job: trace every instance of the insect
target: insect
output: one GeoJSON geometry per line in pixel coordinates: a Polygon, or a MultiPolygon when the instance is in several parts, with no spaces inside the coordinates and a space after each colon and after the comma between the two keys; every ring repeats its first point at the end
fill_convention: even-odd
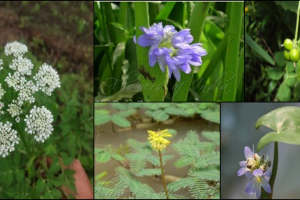
{"type": "Polygon", "coordinates": [[[150,81],[154,82],[156,79],[149,74],[150,73],[146,71],[143,65],[141,65],[139,71],[143,76],[145,79],[149,79],[150,81]]]}

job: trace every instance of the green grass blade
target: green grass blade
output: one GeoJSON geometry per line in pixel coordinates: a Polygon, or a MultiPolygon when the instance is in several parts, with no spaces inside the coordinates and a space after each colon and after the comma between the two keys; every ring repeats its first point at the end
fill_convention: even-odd
{"type": "Polygon", "coordinates": [[[245,37],[246,41],[245,39],[246,44],[250,46],[252,49],[254,51],[259,55],[267,62],[273,65],[275,64],[275,62],[269,54],[262,48],[253,40],[252,39],[247,33],[245,33],[245,37]]]}
{"type": "Polygon", "coordinates": [[[240,42],[241,28],[243,16],[243,3],[237,2],[232,2],[231,5],[230,12],[231,18],[230,16],[230,21],[226,54],[225,64],[224,79],[224,83],[225,83],[227,87],[224,87],[222,95],[222,101],[235,101],[236,93],[237,89],[238,69],[238,64],[239,54],[240,42]]]}

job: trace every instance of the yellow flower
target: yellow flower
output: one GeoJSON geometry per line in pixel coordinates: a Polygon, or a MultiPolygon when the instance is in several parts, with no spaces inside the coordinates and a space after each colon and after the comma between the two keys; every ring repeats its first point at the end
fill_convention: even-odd
{"type": "Polygon", "coordinates": [[[248,12],[249,11],[248,7],[245,7],[245,12],[248,12]]]}
{"type": "Polygon", "coordinates": [[[172,136],[169,132],[168,134],[168,129],[166,129],[164,130],[155,132],[155,131],[148,130],[149,137],[148,138],[148,139],[150,143],[153,148],[160,151],[165,149],[171,142],[163,137],[172,137],[172,136]]]}

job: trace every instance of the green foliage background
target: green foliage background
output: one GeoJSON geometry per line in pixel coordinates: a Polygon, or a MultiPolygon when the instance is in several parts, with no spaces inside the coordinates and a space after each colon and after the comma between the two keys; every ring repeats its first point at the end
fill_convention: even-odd
{"type": "Polygon", "coordinates": [[[245,65],[246,74],[245,83],[246,101],[300,101],[300,72],[299,61],[295,66],[290,62],[286,62],[283,54],[284,48],[281,46],[286,38],[294,39],[296,24],[298,2],[288,1],[283,2],[277,1],[266,2],[252,1],[247,1],[245,5],[248,10],[245,14],[246,45],[245,54],[246,58],[245,65]]]}

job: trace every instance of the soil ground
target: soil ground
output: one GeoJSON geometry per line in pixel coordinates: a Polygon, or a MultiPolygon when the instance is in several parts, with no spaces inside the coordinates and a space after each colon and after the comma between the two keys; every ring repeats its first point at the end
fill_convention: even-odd
{"type": "Polygon", "coordinates": [[[93,2],[89,1],[80,1],[76,2],[64,1],[57,2],[45,1],[39,1],[35,2],[27,1],[20,2],[6,1],[0,1],[0,44],[2,47],[8,42],[17,40],[24,41],[29,48],[30,52],[43,62],[47,62],[58,69],[59,73],[79,73],[86,72],[85,75],[89,77],[89,81],[93,76],[93,2]]]}

